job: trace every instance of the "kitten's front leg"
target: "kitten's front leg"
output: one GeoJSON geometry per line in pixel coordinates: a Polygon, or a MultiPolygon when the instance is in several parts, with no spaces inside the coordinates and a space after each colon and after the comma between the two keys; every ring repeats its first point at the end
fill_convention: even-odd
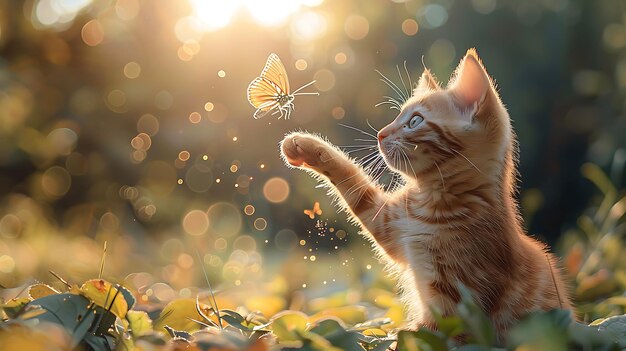
{"type": "Polygon", "coordinates": [[[359,165],[355,164],[347,155],[329,143],[314,135],[303,133],[293,133],[286,136],[281,144],[282,155],[286,162],[292,166],[304,169],[326,177],[333,184],[339,196],[343,198],[351,213],[356,217],[388,255],[396,261],[404,261],[400,243],[392,237],[390,228],[389,219],[386,213],[379,213],[389,210],[383,206],[388,200],[388,196],[359,165]]]}

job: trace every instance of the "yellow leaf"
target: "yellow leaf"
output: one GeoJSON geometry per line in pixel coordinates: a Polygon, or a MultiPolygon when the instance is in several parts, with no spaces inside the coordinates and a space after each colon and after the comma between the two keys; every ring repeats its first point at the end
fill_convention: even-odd
{"type": "Polygon", "coordinates": [[[109,310],[119,318],[123,318],[126,316],[128,309],[127,303],[123,295],[110,283],[101,279],[92,279],[83,284],[80,289],[80,294],[88,298],[97,305],[107,310],[109,310]]]}
{"type": "Polygon", "coordinates": [[[310,317],[309,321],[312,323],[328,316],[332,316],[336,317],[340,319],[348,325],[352,325],[363,322],[367,319],[367,311],[365,307],[357,305],[348,306],[333,308],[326,309],[319,312],[310,317]]]}
{"type": "Polygon", "coordinates": [[[129,310],[126,317],[129,323],[129,326],[134,337],[138,337],[144,335],[149,332],[153,329],[152,321],[146,312],[142,311],[129,310]]]}
{"type": "Polygon", "coordinates": [[[384,317],[390,318],[392,322],[388,324],[381,326],[381,329],[389,331],[390,330],[398,327],[404,324],[405,319],[404,309],[401,305],[397,305],[390,308],[387,312],[384,317]]]}
{"type": "MultiPolygon", "coordinates": [[[[177,299],[167,304],[159,316],[154,322],[154,329],[158,331],[165,331],[164,327],[167,325],[177,331],[185,331],[191,333],[200,329],[203,326],[189,319],[197,320],[202,322],[206,322],[202,316],[196,311],[196,301],[191,299],[177,299]]],[[[201,303],[199,305],[204,314],[208,316],[211,314],[211,307],[205,304],[201,303]]]]}
{"type": "Polygon", "coordinates": [[[284,298],[277,296],[257,296],[246,299],[245,303],[245,307],[250,311],[257,311],[261,312],[265,316],[271,316],[277,313],[282,310],[286,307],[286,302],[284,298]]]}
{"type": "Polygon", "coordinates": [[[362,332],[363,335],[377,337],[382,338],[387,337],[387,332],[384,331],[384,330],[377,328],[370,328],[372,329],[367,329],[362,332]]]}
{"type": "Polygon", "coordinates": [[[301,341],[301,335],[305,333],[308,325],[308,316],[302,312],[286,310],[288,311],[283,311],[273,316],[271,327],[273,332],[278,338],[280,342],[301,341]]]}
{"type": "Polygon", "coordinates": [[[36,299],[55,294],[61,293],[52,287],[46,284],[41,283],[39,284],[35,284],[31,286],[30,287],[28,292],[29,296],[33,299],[36,299]]]}

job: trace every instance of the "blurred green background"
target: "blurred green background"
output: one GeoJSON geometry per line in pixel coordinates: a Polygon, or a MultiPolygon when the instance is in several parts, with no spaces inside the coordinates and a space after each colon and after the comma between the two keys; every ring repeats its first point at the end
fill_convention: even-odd
{"type": "MultiPolygon", "coordinates": [[[[624,180],[626,132],[626,1],[620,0],[439,0],[435,1],[277,0],[156,0],[6,0],[0,2],[0,283],[12,298],[22,285],[35,281],[55,282],[48,269],[76,282],[98,275],[103,244],[109,242],[104,277],[135,289],[147,303],[193,296],[205,283],[197,263],[196,250],[209,268],[209,278],[223,291],[289,296],[287,301],[277,301],[276,310],[297,303],[297,292],[315,296],[378,283],[391,288],[369,247],[312,178],[301,172],[287,170],[279,158],[278,143],[288,130],[305,130],[321,133],[338,145],[358,145],[362,135],[338,123],[368,130],[368,122],[379,129],[395,117],[394,110],[373,106],[392,93],[379,79],[376,68],[398,82],[396,66],[405,63],[415,81],[426,64],[444,83],[468,47],[476,47],[510,112],[520,143],[520,199],[529,232],[556,246],[562,233],[580,234],[580,215],[594,212],[599,204],[593,184],[580,173],[585,161],[600,165],[613,185],[612,204],[616,201],[624,180]],[[293,117],[286,121],[269,116],[256,121],[246,97],[246,86],[259,74],[271,52],[278,53],[289,73],[292,89],[315,79],[320,96],[297,96],[293,117]],[[319,201],[323,214],[311,219],[303,213],[319,201]]],[[[592,251],[579,248],[585,258],[592,251]]]]}

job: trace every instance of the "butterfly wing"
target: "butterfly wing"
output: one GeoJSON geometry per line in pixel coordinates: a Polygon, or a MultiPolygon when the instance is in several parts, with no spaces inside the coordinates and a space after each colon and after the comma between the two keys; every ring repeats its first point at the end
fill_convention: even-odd
{"type": "Polygon", "coordinates": [[[249,84],[247,92],[248,100],[257,110],[254,115],[255,120],[261,118],[267,114],[270,111],[276,108],[280,108],[278,100],[278,96],[282,93],[277,85],[263,77],[257,77],[249,84]]]}
{"type": "Polygon", "coordinates": [[[269,57],[263,70],[260,76],[265,78],[277,84],[285,95],[289,95],[290,89],[287,73],[285,68],[277,54],[272,53],[269,57]]]}
{"type": "Polygon", "coordinates": [[[318,215],[322,215],[322,212],[319,202],[315,202],[314,205],[313,209],[314,213],[318,215]]]}
{"type": "Polygon", "coordinates": [[[315,215],[313,211],[311,210],[306,209],[303,211],[305,215],[309,216],[310,219],[314,219],[315,217],[315,215]]]}
{"type": "Polygon", "coordinates": [[[271,114],[273,114],[277,112],[278,110],[277,111],[278,104],[276,103],[274,104],[273,104],[271,108],[266,110],[261,109],[257,109],[254,114],[253,116],[255,119],[259,119],[264,117],[272,112],[271,114]]]}

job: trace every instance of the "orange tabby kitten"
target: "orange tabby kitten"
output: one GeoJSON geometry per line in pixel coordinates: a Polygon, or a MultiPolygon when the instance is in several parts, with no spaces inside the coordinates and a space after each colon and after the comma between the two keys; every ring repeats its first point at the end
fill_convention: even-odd
{"type": "Polygon", "coordinates": [[[286,136],[281,145],[283,158],[292,166],[301,168],[332,183],[331,191],[343,200],[342,204],[360,226],[382,258],[399,276],[399,287],[408,310],[409,326],[414,329],[420,326],[437,327],[429,306],[435,306],[446,315],[454,314],[460,298],[459,282],[469,288],[477,302],[491,319],[501,341],[510,326],[520,317],[532,311],[571,307],[556,258],[546,251],[546,246],[524,234],[515,196],[517,147],[509,116],[491,80],[474,50],[470,49],[460,63],[446,88],[442,88],[427,69],[423,74],[411,97],[402,105],[399,115],[378,133],[378,147],[387,165],[405,179],[405,186],[392,192],[385,192],[357,163],[336,147],[317,136],[305,133],[293,133],[286,136]]]}

